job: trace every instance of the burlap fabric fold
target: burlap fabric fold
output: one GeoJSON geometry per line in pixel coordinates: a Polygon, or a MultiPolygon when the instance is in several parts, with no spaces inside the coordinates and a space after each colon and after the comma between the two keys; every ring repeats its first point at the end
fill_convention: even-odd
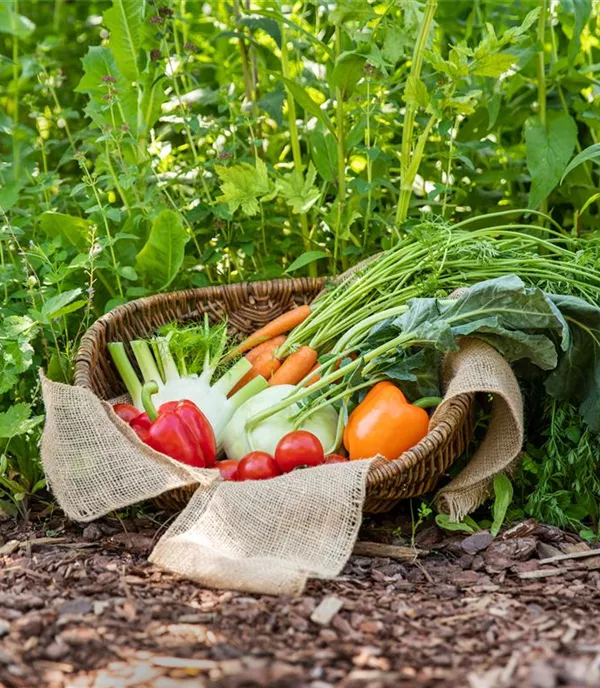
{"type": "MultiPolygon", "coordinates": [[[[218,471],[192,469],[156,452],[140,442],[134,432],[112,412],[111,407],[88,390],[50,381],[41,375],[47,417],[42,440],[42,458],[49,485],[68,517],[84,522],[183,485],[198,484],[195,495],[151,553],[152,563],[209,586],[272,594],[300,594],[308,577],[331,578],[339,574],[351,553],[359,529],[370,461],[328,465],[292,473],[270,481],[227,483],[218,480],[218,471]]],[[[492,418],[486,438],[465,469],[436,496],[437,507],[458,519],[480,504],[487,496],[493,476],[507,469],[519,453],[523,439],[522,401],[517,382],[509,366],[497,352],[480,341],[463,341],[460,352],[446,358],[442,376],[447,386],[444,403],[459,393],[484,391],[494,395],[492,418]]],[[[435,413],[430,426],[437,423],[435,413]]]]}

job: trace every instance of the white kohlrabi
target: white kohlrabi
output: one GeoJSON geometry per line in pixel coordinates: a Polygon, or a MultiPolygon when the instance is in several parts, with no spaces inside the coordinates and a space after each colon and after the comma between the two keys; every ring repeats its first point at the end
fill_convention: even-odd
{"type": "MultiPolygon", "coordinates": [[[[132,341],[130,345],[145,382],[156,381],[159,390],[152,398],[157,407],[166,402],[186,399],[195,403],[208,419],[214,431],[219,451],[222,446],[225,428],[236,410],[247,400],[268,385],[263,377],[254,378],[228,399],[227,396],[238,382],[251,368],[250,362],[243,358],[236,363],[216,381],[212,382],[216,369],[221,361],[226,341],[226,327],[210,328],[206,321],[204,325],[184,328],[171,328],[166,337],[155,338],[149,342],[141,340],[132,341]]],[[[135,407],[143,411],[141,396],[142,385],[129,359],[122,343],[110,343],[108,347],[113,360],[126,386],[135,407]]]]}
{"type": "Polygon", "coordinates": [[[331,405],[318,409],[296,428],[295,417],[300,413],[300,406],[294,404],[256,424],[252,424],[252,417],[280,402],[297,388],[292,385],[278,385],[263,390],[244,402],[236,411],[225,429],[223,447],[228,458],[240,461],[249,451],[263,451],[273,454],[280,439],[289,432],[299,429],[309,431],[318,437],[326,453],[333,452],[336,448],[336,439],[338,423],[338,414],[331,405]]]}

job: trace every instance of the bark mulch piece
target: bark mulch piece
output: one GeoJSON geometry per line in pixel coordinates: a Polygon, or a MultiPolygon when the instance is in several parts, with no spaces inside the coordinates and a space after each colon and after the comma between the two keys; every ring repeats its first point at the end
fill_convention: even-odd
{"type": "MultiPolygon", "coordinates": [[[[544,559],[591,550],[575,537],[529,521],[493,539],[485,534],[467,538],[426,528],[417,537],[417,547],[428,552],[413,560],[388,556],[353,556],[338,580],[311,582],[302,598],[283,598],[210,590],[155,569],[145,560],[159,534],[144,520],[122,522],[105,520],[83,527],[56,519],[42,530],[23,531],[6,522],[0,528],[0,684],[4,688],[173,688],[273,686],[339,687],[454,686],[473,688],[600,686],[600,553],[539,563],[544,559]]],[[[398,532],[378,527],[363,529],[362,539],[400,547],[411,544],[398,532]]]]}

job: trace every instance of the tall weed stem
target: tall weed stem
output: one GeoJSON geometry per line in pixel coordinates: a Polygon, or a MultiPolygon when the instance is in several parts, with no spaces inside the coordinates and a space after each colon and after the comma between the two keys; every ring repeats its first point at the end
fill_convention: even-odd
{"type": "MultiPolygon", "coordinates": [[[[416,114],[418,106],[416,102],[412,100],[406,104],[401,146],[401,178],[399,196],[395,220],[395,234],[399,237],[399,226],[406,220],[414,181],[422,155],[422,150],[418,158],[413,149],[413,134],[416,114]]],[[[413,53],[411,68],[408,78],[412,81],[420,78],[426,45],[437,7],[437,0],[427,0],[422,21],[419,30],[413,53]]]]}

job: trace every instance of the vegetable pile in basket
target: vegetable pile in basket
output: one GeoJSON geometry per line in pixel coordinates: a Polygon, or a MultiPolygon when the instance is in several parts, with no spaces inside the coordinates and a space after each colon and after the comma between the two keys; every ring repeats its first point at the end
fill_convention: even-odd
{"type": "Polygon", "coordinates": [[[132,404],[117,404],[114,411],[135,430],[141,440],[162,453],[196,467],[218,467],[225,480],[267,479],[301,468],[381,456],[393,461],[427,435],[430,409],[441,403],[438,370],[443,354],[458,350],[461,337],[478,337],[494,347],[511,363],[525,362],[531,378],[554,403],[576,405],[591,432],[600,431],[600,308],[600,275],[596,270],[598,248],[592,241],[593,259],[578,250],[576,240],[550,228],[508,224],[486,229],[471,229],[467,221],[451,228],[429,223],[413,228],[405,238],[343,280],[330,283],[313,303],[292,308],[241,342],[230,341],[225,323],[171,324],[144,340],[109,343],[109,351],[129,393],[132,404]]]}

